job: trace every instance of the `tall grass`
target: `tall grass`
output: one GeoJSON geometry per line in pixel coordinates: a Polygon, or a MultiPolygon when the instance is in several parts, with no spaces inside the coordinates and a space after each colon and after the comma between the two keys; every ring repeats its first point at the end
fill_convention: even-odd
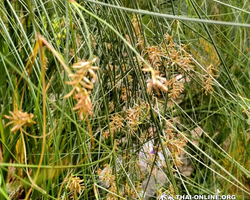
{"type": "Polygon", "coordinates": [[[80,1],[69,0],[49,1],[36,0],[28,1],[14,1],[2,0],[0,4],[1,17],[0,22],[0,105],[0,199],[156,199],[163,194],[176,195],[214,194],[227,195],[236,195],[238,199],[249,199],[249,156],[250,151],[249,132],[250,119],[249,80],[249,4],[248,0],[236,1],[205,1],[201,0],[175,1],[149,1],[122,0],[94,1],[90,0],[80,1]]]}

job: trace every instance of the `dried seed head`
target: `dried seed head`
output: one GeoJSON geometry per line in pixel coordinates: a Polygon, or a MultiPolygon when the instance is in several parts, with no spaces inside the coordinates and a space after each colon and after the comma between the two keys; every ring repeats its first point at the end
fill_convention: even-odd
{"type": "Polygon", "coordinates": [[[151,73],[151,78],[149,82],[147,84],[147,89],[148,93],[151,93],[153,87],[156,90],[158,95],[159,95],[159,88],[162,92],[166,92],[168,91],[168,87],[169,83],[166,79],[167,78],[162,77],[158,75],[159,73],[159,71],[157,71],[152,68],[143,68],[142,71],[149,72],[151,73]]]}
{"type": "MultiPolygon", "coordinates": [[[[124,125],[122,121],[123,121],[123,117],[122,119],[118,114],[114,115],[110,118],[110,130],[113,138],[114,133],[121,128],[125,126],[124,125]]],[[[103,136],[107,139],[108,138],[110,134],[109,135],[109,130],[105,130],[107,131],[103,132],[103,136]]]]}
{"type": "Polygon", "coordinates": [[[83,61],[73,64],[72,68],[77,71],[75,71],[75,73],[68,74],[71,79],[71,81],[67,81],[66,84],[74,86],[73,87],[73,88],[68,94],[63,97],[67,98],[73,95],[73,98],[77,100],[77,103],[73,109],[74,110],[78,110],[79,117],[82,121],[83,117],[83,113],[84,115],[88,114],[91,115],[93,114],[92,109],[92,105],[91,101],[90,96],[89,96],[91,92],[87,90],[89,90],[93,89],[93,85],[97,80],[97,76],[94,70],[100,69],[98,67],[94,66],[91,65],[95,62],[96,62],[97,58],[92,59],[94,60],[88,61],[83,61]],[[88,75],[93,78],[90,81],[87,77],[88,75]]]}
{"type": "Polygon", "coordinates": [[[111,169],[110,165],[106,164],[103,166],[105,166],[103,170],[99,169],[101,168],[98,169],[97,173],[102,182],[107,186],[105,187],[110,187],[113,182],[114,182],[115,178],[114,174],[113,176],[112,173],[112,167],[111,169]]]}
{"type": "Polygon", "coordinates": [[[82,181],[79,177],[75,176],[72,176],[72,177],[65,180],[66,182],[70,182],[69,184],[68,191],[72,192],[71,193],[71,195],[70,196],[74,198],[77,193],[80,194],[81,194],[82,190],[86,189],[85,188],[84,186],[83,179],[82,181]]]}
{"type": "Polygon", "coordinates": [[[74,95],[74,99],[78,100],[77,101],[77,103],[73,109],[74,110],[78,110],[78,113],[81,120],[83,120],[83,113],[84,115],[88,114],[91,115],[93,114],[92,109],[92,105],[91,100],[89,94],[90,94],[90,90],[89,92],[85,89],[81,89],[83,90],[78,91],[78,93],[74,95]]]}
{"type": "Polygon", "coordinates": [[[10,122],[5,125],[8,126],[11,124],[13,124],[13,126],[11,130],[12,132],[16,132],[21,129],[23,125],[27,126],[28,124],[28,126],[32,124],[36,124],[36,122],[31,119],[35,116],[32,114],[30,114],[26,112],[18,111],[19,110],[12,112],[11,110],[10,112],[11,116],[4,115],[6,116],[4,117],[10,120],[10,122]]]}
{"type": "Polygon", "coordinates": [[[205,92],[206,96],[208,92],[211,93],[213,93],[214,89],[213,86],[215,85],[213,81],[213,77],[214,78],[218,77],[218,75],[215,75],[215,72],[219,71],[212,65],[209,65],[206,69],[207,73],[205,75],[203,79],[203,83],[204,87],[201,89],[205,90],[205,92]]]}
{"type": "Polygon", "coordinates": [[[173,77],[170,82],[171,90],[170,88],[169,94],[169,98],[173,100],[173,99],[177,99],[183,91],[184,90],[184,86],[183,82],[179,81],[176,77],[173,77]]]}

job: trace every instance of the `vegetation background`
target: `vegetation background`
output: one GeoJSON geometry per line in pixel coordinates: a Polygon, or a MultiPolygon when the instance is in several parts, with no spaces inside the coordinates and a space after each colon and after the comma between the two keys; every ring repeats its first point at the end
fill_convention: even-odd
{"type": "Polygon", "coordinates": [[[249,169],[250,137],[250,90],[249,85],[250,75],[249,62],[250,4],[248,0],[195,0],[143,0],[107,0],[103,1],[85,0],[80,1],[68,0],[1,0],[0,5],[0,184],[0,199],[144,199],[157,199],[164,194],[173,195],[215,194],[226,195],[236,195],[237,199],[250,199],[250,174],[249,169]]]}

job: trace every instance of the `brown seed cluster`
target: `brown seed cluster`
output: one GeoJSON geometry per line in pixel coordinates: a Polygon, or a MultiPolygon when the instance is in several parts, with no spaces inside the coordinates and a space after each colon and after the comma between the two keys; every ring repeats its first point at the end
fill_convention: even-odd
{"type": "Polygon", "coordinates": [[[134,130],[135,132],[138,128],[139,123],[140,125],[140,116],[142,115],[141,108],[138,104],[136,107],[132,109],[128,109],[126,112],[127,114],[126,121],[128,124],[131,130],[131,135],[135,135],[133,133],[134,130]]]}
{"type": "MultiPolygon", "coordinates": [[[[164,144],[165,148],[169,150],[174,159],[176,166],[178,166],[178,167],[182,165],[182,162],[180,158],[183,153],[183,148],[186,146],[187,142],[185,138],[179,134],[175,132],[171,126],[169,125],[167,125],[167,127],[165,131],[165,140],[164,144]]],[[[172,124],[173,126],[173,122],[170,120],[168,120],[168,124],[172,124]]]]}
{"type": "Polygon", "coordinates": [[[162,77],[159,75],[159,71],[157,71],[152,68],[143,68],[142,71],[146,72],[150,72],[151,74],[151,78],[149,82],[147,84],[147,92],[150,93],[151,93],[152,89],[154,88],[157,92],[158,96],[159,94],[160,96],[159,89],[164,92],[167,92],[168,90],[168,86],[169,82],[165,79],[167,78],[162,77]]]}
{"type": "Polygon", "coordinates": [[[96,62],[97,58],[92,59],[94,60],[88,61],[82,61],[74,64],[72,67],[75,71],[75,72],[68,75],[71,79],[71,81],[67,81],[66,84],[71,85],[72,85],[73,89],[63,98],[69,98],[67,97],[73,96],[73,97],[77,102],[73,110],[78,110],[79,117],[82,121],[83,115],[87,115],[87,114],[91,115],[93,114],[92,109],[92,105],[90,95],[93,88],[93,82],[94,84],[97,80],[97,76],[95,72],[93,71],[99,69],[98,67],[91,65],[95,62],[96,62]],[[91,78],[91,81],[88,77],[88,74],[91,78]]]}
{"type": "Polygon", "coordinates": [[[65,180],[68,184],[69,181],[68,192],[69,190],[69,197],[72,199],[78,199],[77,195],[80,195],[85,188],[83,183],[84,181],[79,178],[80,177],[74,176],[72,175],[71,177],[65,180]]]}
{"type": "MultiPolygon", "coordinates": [[[[134,32],[133,36],[134,40],[135,42],[136,40],[136,46],[138,46],[142,49],[143,49],[145,44],[143,34],[142,36],[140,24],[138,18],[139,20],[139,15],[135,15],[134,13],[132,20],[131,21],[135,31],[134,32]]],[[[126,35],[127,38],[130,44],[131,44],[131,42],[128,35],[126,35]]]]}
{"type": "Polygon", "coordinates": [[[5,115],[6,118],[10,120],[10,122],[5,125],[8,126],[12,124],[13,124],[13,126],[11,130],[12,132],[16,132],[22,128],[22,126],[30,126],[32,124],[36,124],[36,122],[31,119],[35,116],[33,114],[17,110],[15,111],[10,111],[11,116],[9,116],[5,115]]]}
{"type": "Polygon", "coordinates": [[[159,97],[160,95],[160,91],[165,93],[168,92],[169,100],[177,99],[184,89],[184,83],[175,77],[181,76],[183,77],[185,73],[190,73],[193,69],[193,65],[192,56],[185,51],[187,47],[183,45],[179,47],[172,39],[172,37],[166,34],[161,45],[155,46],[146,47],[143,56],[147,62],[152,66],[150,67],[144,65],[142,71],[151,73],[151,77],[147,84],[147,90],[150,94],[154,89],[159,97]],[[172,75],[170,75],[170,79],[167,79],[166,72],[171,70],[175,73],[172,75]]]}
{"type": "Polygon", "coordinates": [[[213,89],[214,83],[213,78],[215,78],[219,76],[214,73],[219,71],[212,65],[209,65],[206,69],[206,74],[204,75],[203,82],[203,90],[205,90],[205,94],[207,95],[209,93],[213,93],[214,89],[214,87],[213,89]]]}
{"type": "MultiPolygon", "coordinates": [[[[107,200],[118,200],[118,194],[117,185],[115,181],[115,175],[113,175],[113,171],[109,164],[105,164],[103,169],[98,169],[97,173],[101,181],[110,192],[111,193],[107,193],[107,197],[106,195],[107,200]]],[[[134,199],[138,199],[138,196],[135,191],[136,190],[138,193],[141,189],[141,184],[139,183],[136,184],[135,188],[135,190],[131,188],[127,182],[126,181],[125,185],[120,187],[119,190],[119,196],[124,197],[129,197],[134,199]]]]}
{"type": "MultiPolygon", "coordinates": [[[[110,118],[110,129],[112,136],[113,137],[114,137],[114,133],[124,127],[123,120],[123,119],[120,115],[116,114],[114,115],[110,118]]],[[[103,132],[103,135],[106,140],[110,135],[109,130],[105,130],[107,131],[103,132]]]]}
{"type": "Polygon", "coordinates": [[[110,187],[115,180],[115,176],[113,174],[112,175],[113,171],[109,164],[105,164],[103,169],[98,168],[100,169],[98,169],[97,173],[99,177],[102,182],[103,183],[104,183],[106,187],[110,187]]]}

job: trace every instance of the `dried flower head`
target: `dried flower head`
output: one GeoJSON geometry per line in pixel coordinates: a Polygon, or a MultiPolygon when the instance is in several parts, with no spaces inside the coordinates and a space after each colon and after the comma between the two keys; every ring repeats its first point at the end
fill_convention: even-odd
{"type": "Polygon", "coordinates": [[[182,165],[182,161],[181,161],[180,157],[183,153],[183,149],[186,145],[187,142],[185,138],[183,137],[179,138],[175,138],[173,137],[172,139],[166,140],[166,142],[164,144],[165,147],[168,148],[172,155],[174,159],[175,163],[178,166],[176,167],[180,167],[182,165]]]}
{"type": "MultiPolygon", "coordinates": [[[[107,197],[106,199],[109,200],[118,200],[119,199],[117,195],[115,195],[117,192],[117,187],[115,182],[112,182],[110,187],[109,190],[109,191],[113,193],[109,193],[108,192],[107,197]]],[[[122,194],[119,190],[119,195],[122,196],[122,194]]]]}
{"type": "Polygon", "coordinates": [[[105,184],[106,187],[110,187],[111,185],[115,180],[115,176],[113,175],[112,174],[112,169],[109,164],[105,164],[104,166],[105,166],[103,170],[102,170],[99,168],[97,172],[98,175],[103,184],[105,184]]]}
{"type": "Polygon", "coordinates": [[[73,86],[73,90],[65,97],[72,96],[70,95],[78,89],[76,88],[82,87],[88,89],[93,89],[93,83],[97,81],[97,76],[94,71],[95,70],[99,69],[98,67],[90,65],[95,62],[96,62],[97,58],[95,58],[91,61],[84,61],[73,64],[72,68],[76,70],[76,73],[73,73],[69,74],[69,77],[73,80],[71,81],[67,81],[66,84],[71,85],[73,86]],[[89,73],[92,78],[90,81],[87,77],[87,76],[89,73]]]}
{"type": "Polygon", "coordinates": [[[173,40],[171,35],[165,34],[164,38],[167,43],[167,46],[164,42],[163,47],[164,45],[167,50],[168,54],[166,52],[165,54],[167,61],[172,64],[169,66],[175,66],[181,73],[188,72],[192,69],[193,69],[193,57],[184,49],[187,49],[187,45],[177,45],[173,40]]]}
{"type": "Polygon", "coordinates": [[[97,76],[94,71],[95,70],[99,69],[98,67],[94,66],[91,65],[95,62],[96,62],[97,58],[92,59],[94,60],[88,61],[82,61],[74,64],[72,67],[75,71],[75,73],[68,74],[71,79],[71,81],[67,81],[66,84],[74,86],[73,87],[73,89],[68,94],[63,97],[67,98],[73,95],[74,99],[76,99],[77,103],[73,110],[79,110],[79,116],[82,121],[83,117],[83,113],[85,115],[87,114],[92,115],[92,106],[90,96],[90,91],[87,91],[93,89],[93,85],[97,80],[97,76]],[[87,77],[88,75],[93,78],[90,81],[87,77]]]}
{"type": "Polygon", "coordinates": [[[219,71],[212,65],[209,65],[206,69],[207,73],[205,75],[203,79],[203,86],[204,84],[203,90],[205,90],[205,94],[207,95],[207,92],[212,93],[214,90],[213,86],[214,86],[213,78],[218,77],[218,75],[215,75],[215,72],[219,71]]]}
{"type": "Polygon", "coordinates": [[[171,87],[171,88],[169,92],[169,98],[173,100],[173,99],[177,99],[183,91],[184,90],[184,86],[183,82],[182,82],[178,80],[174,77],[173,76],[169,84],[171,87]]]}
{"type": "Polygon", "coordinates": [[[146,47],[146,51],[149,62],[154,66],[154,68],[158,69],[159,66],[162,65],[162,61],[161,59],[162,57],[166,57],[168,56],[166,52],[163,51],[160,47],[156,46],[152,46],[150,47],[146,47]]]}
{"type": "Polygon", "coordinates": [[[141,109],[139,105],[137,106],[136,107],[132,109],[129,109],[125,112],[127,112],[127,115],[126,120],[132,130],[131,132],[133,136],[133,132],[134,131],[136,131],[140,122],[141,109]]]}
{"type": "Polygon", "coordinates": [[[137,183],[135,186],[135,190],[126,182],[124,190],[124,196],[126,195],[127,197],[131,197],[130,196],[135,199],[139,198],[138,197],[138,196],[135,191],[136,190],[137,192],[141,192],[140,191],[142,187],[140,183],[137,183]]]}
{"type": "MultiPolygon", "coordinates": [[[[135,31],[133,37],[134,35],[134,39],[138,41],[137,42],[136,46],[140,46],[143,50],[144,45],[145,41],[144,43],[144,38],[142,34],[141,35],[140,25],[138,21],[139,17],[139,15],[136,15],[134,14],[132,19],[131,20],[133,26],[135,31]]],[[[132,41],[128,40],[130,43],[131,45],[131,42],[132,41]]]]}
{"type": "Polygon", "coordinates": [[[70,198],[74,199],[76,197],[77,193],[80,194],[81,194],[82,190],[86,189],[85,188],[84,186],[83,179],[82,181],[79,177],[75,176],[73,176],[69,178],[64,181],[69,182],[68,192],[69,190],[71,194],[70,193],[70,198]]]}
{"type": "Polygon", "coordinates": [[[115,115],[113,115],[110,120],[111,120],[110,124],[111,130],[115,131],[114,132],[116,131],[120,128],[124,127],[124,125],[122,121],[123,121],[123,118],[121,117],[117,114],[115,115]]]}
{"type": "Polygon", "coordinates": [[[27,126],[28,124],[28,126],[32,124],[36,124],[36,122],[31,119],[35,116],[34,115],[30,113],[30,114],[26,112],[18,111],[19,110],[12,112],[11,110],[10,112],[11,116],[4,115],[6,116],[4,117],[10,120],[10,122],[5,125],[8,126],[11,124],[13,124],[13,126],[11,130],[12,132],[16,132],[21,129],[23,125],[27,126]]]}
{"type": "MultiPolygon", "coordinates": [[[[111,123],[110,121],[110,128],[112,136],[113,138],[114,133],[120,129],[120,128],[124,127],[124,125],[122,121],[123,121],[123,117],[122,119],[118,114],[113,115],[110,119],[111,123]]],[[[104,132],[103,131],[103,136],[107,139],[109,136],[109,130],[108,130],[104,132]]]]}
{"type": "Polygon", "coordinates": [[[92,105],[91,101],[90,96],[89,97],[90,92],[83,88],[83,89],[78,92],[78,93],[74,95],[74,99],[78,100],[77,101],[77,103],[73,109],[74,110],[78,110],[78,113],[81,120],[83,119],[83,113],[85,116],[88,112],[89,115],[91,115],[93,114],[92,109],[92,105]]]}
{"type": "Polygon", "coordinates": [[[140,28],[137,18],[139,18],[139,15],[137,15],[133,14],[133,17],[131,21],[134,27],[136,35],[140,35],[140,28]]]}
{"type": "Polygon", "coordinates": [[[164,92],[167,92],[168,90],[168,84],[169,84],[167,80],[166,79],[166,78],[159,76],[159,71],[157,71],[152,68],[143,68],[142,71],[149,72],[151,73],[151,78],[149,82],[147,84],[147,89],[148,93],[151,93],[152,89],[152,88],[156,89],[157,94],[160,95],[159,90],[159,89],[164,92]]]}

